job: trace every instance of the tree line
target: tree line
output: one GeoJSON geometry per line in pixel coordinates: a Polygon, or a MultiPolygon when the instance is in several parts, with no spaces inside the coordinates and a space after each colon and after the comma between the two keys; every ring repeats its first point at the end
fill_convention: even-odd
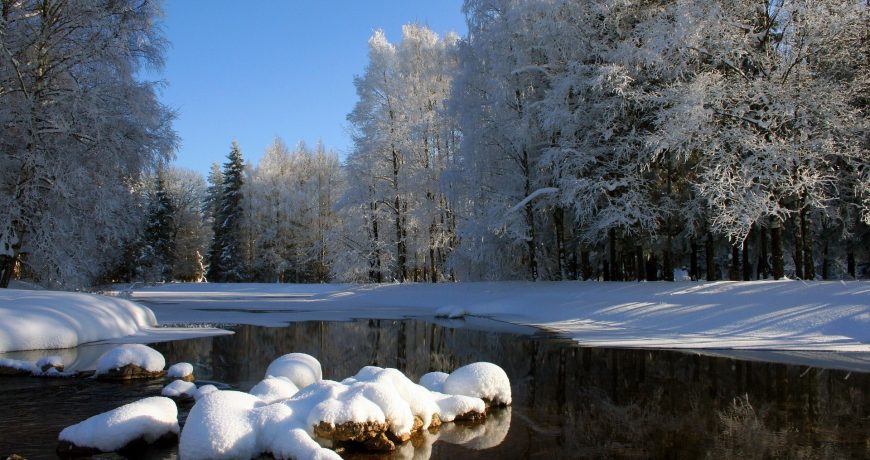
{"type": "MultiPolygon", "coordinates": [[[[867,3],[848,0],[733,0],[693,1],[465,0],[468,34],[440,36],[424,26],[409,23],[396,44],[378,30],[370,37],[367,67],[354,81],[358,101],[348,117],[354,146],[343,162],[322,145],[288,147],[278,137],[255,167],[244,162],[240,146],[234,143],[223,167],[215,163],[208,178],[160,163],[176,141],[166,124],[172,115],[152,100],[149,123],[132,124],[136,166],[117,180],[126,188],[126,232],[84,235],[82,248],[111,247],[87,275],[106,279],[313,282],[341,281],[378,282],[526,279],[530,280],[819,279],[867,277],[870,254],[870,133],[867,122],[870,87],[870,10],[867,3]]],[[[43,278],[55,276],[41,260],[72,252],[58,244],[57,221],[48,210],[50,181],[38,179],[28,185],[39,206],[22,199],[9,217],[0,243],[30,247],[24,259],[14,251],[0,252],[2,260],[26,260],[27,269],[43,278]],[[52,244],[34,244],[39,234],[52,244]],[[50,220],[24,224],[36,216],[50,220]]],[[[32,109],[3,109],[3,117],[17,117],[15,148],[3,160],[26,178],[43,165],[48,146],[83,141],[32,109]],[[29,138],[56,142],[31,146],[29,138]]],[[[16,91],[16,60],[5,59],[1,98],[29,100],[30,91],[16,91]]],[[[85,64],[74,69],[96,78],[103,67],[85,64]]],[[[3,196],[14,196],[15,182],[4,173],[3,196]]],[[[152,35],[151,59],[159,62],[159,35],[152,35]]],[[[55,260],[56,267],[77,267],[86,257],[68,264],[55,260]]],[[[127,81],[148,96],[150,85],[127,81]]],[[[15,19],[20,2],[8,2],[15,19]]],[[[41,73],[35,60],[32,81],[41,73]]]]}

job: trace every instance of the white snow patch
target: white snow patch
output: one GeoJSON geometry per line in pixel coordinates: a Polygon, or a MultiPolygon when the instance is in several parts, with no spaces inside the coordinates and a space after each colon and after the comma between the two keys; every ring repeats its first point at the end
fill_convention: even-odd
{"type": "Polygon", "coordinates": [[[283,376],[277,377],[270,375],[253,387],[249,393],[257,397],[265,403],[269,404],[292,397],[300,390],[291,380],[283,376]]]}
{"type": "Polygon", "coordinates": [[[179,379],[184,378],[193,374],[194,369],[191,363],[182,362],[173,365],[168,368],[167,373],[167,377],[179,379]]]}
{"type": "Polygon", "coordinates": [[[442,372],[430,372],[420,377],[419,384],[422,386],[433,392],[442,392],[444,380],[445,381],[449,375],[449,374],[442,372]]]}
{"type": "Polygon", "coordinates": [[[171,284],[134,290],[134,299],[155,302],[151,306],[162,322],[221,322],[239,324],[275,325],[299,320],[322,320],[428,318],[445,305],[464,309],[470,315],[555,331],[588,346],[700,349],[720,349],[861,352],[870,352],[870,282],[866,281],[780,281],[721,282],[658,282],[636,283],[606,282],[518,282],[418,283],[363,285],[333,284],[171,284]],[[246,312],[252,302],[268,308],[269,312],[246,312]],[[203,299],[208,299],[210,311],[197,310],[203,299]]]}
{"type": "Polygon", "coordinates": [[[131,442],[141,438],[150,443],[169,433],[179,433],[179,425],[177,419],[177,408],[173,400],[163,397],[149,397],[91,417],[77,424],[65,428],[59,435],[59,440],[67,441],[81,447],[90,447],[106,452],[118,450],[131,442]]]}
{"type": "Polygon", "coordinates": [[[341,459],[336,453],[317,444],[300,424],[292,407],[279,403],[266,405],[253,395],[232,391],[215,391],[200,399],[191,411],[181,435],[179,450],[180,457],[188,460],[230,458],[252,458],[263,453],[271,453],[278,458],[317,459],[341,459]]]}
{"type": "Polygon", "coordinates": [[[101,356],[98,361],[96,367],[96,374],[99,375],[105,374],[114,369],[120,368],[130,364],[138,366],[149,372],[157,372],[163,370],[165,366],[165,359],[161,353],[145,345],[137,344],[125,344],[114,348],[101,356]]]}
{"type": "Polygon", "coordinates": [[[198,391],[196,385],[192,382],[181,380],[175,380],[164,387],[161,392],[161,395],[172,398],[176,398],[185,397],[194,398],[198,391]]]}
{"type": "Polygon", "coordinates": [[[300,389],[322,380],[322,370],[321,365],[317,359],[305,353],[291,353],[282,356],[274,360],[268,367],[265,374],[266,376],[285,377],[300,389]]]}
{"type": "Polygon", "coordinates": [[[193,396],[195,400],[199,400],[207,395],[220,390],[216,386],[209,384],[199,387],[193,396]]]}
{"type": "Polygon", "coordinates": [[[0,294],[0,346],[0,353],[19,350],[54,349],[74,347],[80,344],[130,335],[157,325],[156,317],[150,309],[127,300],[87,294],[66,292],[1,289],[0,294]]]}
{"type": "Polygon", "coordinates": [[[200,399],[190,411],[181,435],[179,449],[179,457],[185,459],[252,458],[259,454],[255,429],[249,416],[251,411],[262,404],[258,398],[250,394],[234,391],[216,391],[200,399]]]}
{"type": "Polygon", "coordinates": [[[442,384],[444,393],[452,395],[461,395],[490,400],[494,405],[510,405],[512,400],[510,382],[504,370],[494,364],[486,362],[477,362],[459,368],[453,371],[442,384]]]}
{"type": "Polygon", "coordinates": [[[434,397],[439,409],[439,415],[442,422],[451,422],[455,420],[457,416],[467,414],[472,412],[482,414],[486,414],[486,407],[485,403],[482,399],[475,397],[459,395],[451,395],[436,393],[434,397]]]}

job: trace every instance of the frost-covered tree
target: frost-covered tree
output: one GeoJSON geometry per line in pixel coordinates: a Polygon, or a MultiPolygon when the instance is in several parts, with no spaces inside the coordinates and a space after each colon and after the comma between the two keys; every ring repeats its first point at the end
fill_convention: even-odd
{"type": "Polygon", "coordinates": [[[0,260],[0,286],[7,286],[13,267],[18,263],[41,283],[74,286],[86,285],[118,260],[121,248],[135,235],[139,219],[134,189],[143,172],[171,156],[177,141],[171,128],[172,112],[160,104],[156,97],[157,84],[140,80],[142,65],[161,66],[164,41],[156,20],[161,14],[159,1],[96,0],[92,1],[3,1],[0,22],[0,158],[0,260]]]}
{"type": "Polygon", "coordinates": [[[291,151],[280,138],[276,138],[252,173],[244,188],[247,226],[253,235],[251,260],[254,279],[265,281],[291,282],[324,282],[330,279],[327,237],[335,224],[333,209],[339,184],[339,163],[336,155],[319,143],[312,152],[302,141],[291,151]]]}
{"type": "Polygon", "coordinates": [[[172,268],[172,279],[184,281],[201,281],[205,278],[204,262],[204,256],[207,252],[211,230],[203,213],[202,204],[206,196],[206,183],[201,174],[192,170],[171,166],[166,168],[164,172],[167,194],[174,209],[175,259],[172,268]]]}
{"type": "Polygon", "coordinates": [[[220,194],[216,207],[213,225],[213,235],[209,253],[209,263],[207,278],[214,282],[235,282],[244,281],[247,277],[247,269],[244,255],[243,212],[243,190],[245,166],[240,148],[237,142],[233,140],[227,162],[223,165],[220,194]]]}
{"type": "Polygon", "coordinates": [[[391,44],[380,30],[369,39],[369,62],[363,75],[354,79],[359,101],[348,117],[353,129],[354,150],[348,157],[347,175],[348,185],[341,203],[342,220],[355,226],[364,224],[366,233],[349,235],[339,243],[359,256],[356,263],[346,256],[337,265],[336,276],[341,279],[357,279],[366,272],[370,281],[439,280],[449,278],[445,261],[455,242],[452,212],[441,177],[453,158],[458,143],[455,124],[446,112],[445,103],[449,96],[455,59],[452,51],[457,38],[451,35],[441,39],[428,28],[417,25],[405,25],[402,40],[398,45],[391,44]]]}

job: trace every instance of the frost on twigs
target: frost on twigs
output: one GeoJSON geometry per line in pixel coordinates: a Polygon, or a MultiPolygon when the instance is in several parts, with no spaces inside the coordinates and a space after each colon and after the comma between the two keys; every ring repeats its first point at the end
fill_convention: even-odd
{"type": "Polygon", "coordinates": [[[129,344],[119,346],[103,354],[98,360],[96,368],[96,378],[103,380],[124,380],[158,378],[164,376],[165,358],[157,351],[142,344],[129,344]]]}

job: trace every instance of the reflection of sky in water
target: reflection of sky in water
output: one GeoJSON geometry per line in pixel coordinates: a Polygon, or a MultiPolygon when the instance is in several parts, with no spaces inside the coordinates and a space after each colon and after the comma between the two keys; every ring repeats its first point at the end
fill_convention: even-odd
{"type": "MultiPolygon", "coordinates": [[[[388,458],[542,458],[615,457],[739,458],[745,443],[760,443],[759,452],[769,457],[808,457],[870,458],[870,446],[865,441],[870,428],[869,375],[858,372],[839,371],[668,351],[582,348],[565,341],[477,318],[474,323],[460,320],[440,320],[436,323],[407,320],[310,321],[279,327],[236,326],[233,335],[153,344],[166,357],[167,365],[182,361],[193,363],[198,383],[215,382],[223,387],[246,391],[263,378],[267,365],[277,357],[290,352],[309,353],[321,362],[325,378],[339,380],[355,374],[364,365],[398,368],[415,381],[429,371],[448,371],[474,361],[490,361],[502,366],[512,381],[514,407],[493,412],[484,425],[450,424],[403,445],[388,458]],[[748,397],[750,413],[733,411],[734,399],[748,397]]],[[[16,452],[31,458],[52,458],[58,431],[88,417],[143,397],[158,394],[165,381],[121,385],[86,380],[0,379],[0,454],[16,452]]],[[[49,352],[80,369],[89,367],[111,345],[97,345],[49,352]]],[[[47,352],[27,352],[3,357],[34,360],[47,352]]],[[[174,450],[151,452],[143,458],[175,458],[174,450]]],[[[820,357],[791,352],[788,357],[818,361],[820,357]]],[[[182,422],[190,406],[180,409],[182,422]]],[[[766,359],[763,353],[744,358],[766,359]]]]}

